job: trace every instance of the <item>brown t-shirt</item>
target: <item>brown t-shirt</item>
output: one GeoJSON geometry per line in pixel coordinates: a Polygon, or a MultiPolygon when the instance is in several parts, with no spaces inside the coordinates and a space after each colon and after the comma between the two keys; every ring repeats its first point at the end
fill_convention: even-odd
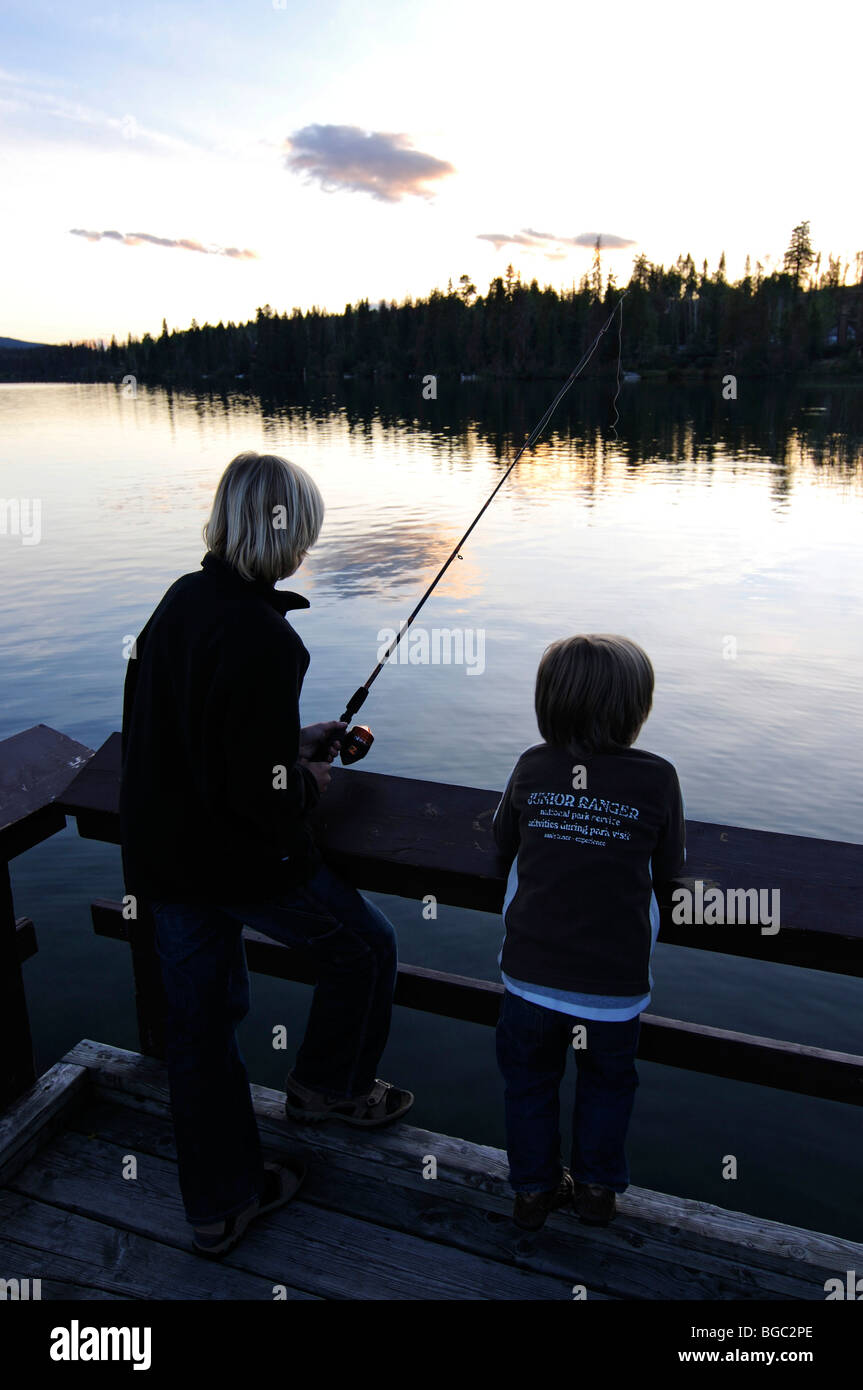
{"type": "Polygon", "coordinates": [[[541,742],[521,754],[495,814],[493,828],[499,851],[512,865],[503,912],[506,931],[501,963],[504,973],[522,982],[598,995],[639,996],[648,993],[651,943],[650,905],[653,892],[661,899],[671,881],[684,870],[685,828],[682,797],[675,768],[667,760],[640,749],[627,748],[608,753],[575,755],[569,750],[541,742]]]}

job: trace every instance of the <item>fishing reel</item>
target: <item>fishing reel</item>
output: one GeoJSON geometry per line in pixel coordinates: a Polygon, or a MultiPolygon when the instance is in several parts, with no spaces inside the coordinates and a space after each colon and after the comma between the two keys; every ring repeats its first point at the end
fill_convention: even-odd
{"type": "MultiPolygon", "coordinates": [[[[317,751],[317,760],[328,760],[329,748],[334,742],[339,745],[339,754],[343,765],[351,765],[359,761],[367,755],[374,741],[374,736],[368,726],[356,725],[340,733],[337,733],[323,740],[317,751]]],[[[351,719],[361,706],[369,692],[367,687],[360,687],[350,699],[345,711],[340,718],[340,722],[350,725],[351,719]]]]}
{"type": "Polygon", "coordinates": [[[369,752],[375,737],[367,726],[357,725],[334,740],[341,742],[340,753],[341,762],[345,765],[350,765],[361,760],[369,752]]]}

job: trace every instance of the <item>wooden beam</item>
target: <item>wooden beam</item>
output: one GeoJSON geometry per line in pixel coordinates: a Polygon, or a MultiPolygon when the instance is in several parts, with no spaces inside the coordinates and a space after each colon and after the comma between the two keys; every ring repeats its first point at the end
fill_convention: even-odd
{"type": "Polygon", "coordinates": [[[16,919],[8,865],[10,860],[65,827],[66,818],[55,802],[94,751],[45,725],[38,725],[0,741],[0,1058],[0,1111],[33,1085],[36,1074],[21,964],[37,950],[33,923],[26,918],[16,919]]]}
{"type": "Polygon", "coordinates": [[[64,1060],[48,1070],[0,1116],[0,1183],[7,1183],[32,1155],[58,1128],[87,1085],[88,1074],[85,1066],[64,1060]]]}
{"type": "MultiPolygon", "coordinates": [[[[499,859],[491,833],[491,821],[499,792],[334,767],[331,787],[313,816],[316,837],[330,866],[357,887],[417,899],[432,893],[441,903],[496,913],[502,908],[507,866],[499,859]]],[[[781,909],[779,932],[765,935],[757,924],[737,926],[675,925],[670,902],[662,903],[661,942],[863,977],[863,845],[688,821],[687,881],[699,879],[719,887],[778,890],[781,909]]],[[[86,837],[119,843],[118,803],[121,735],[113,734],[83,769],[62,798],[62,810],[77,817],[79,832],[86,837]]]]}
{"type": "Polygon", "coordinates": [[[67,821],[55,803],[94,752],[88,747],[45,725],[41,724],[0,741],[0,858],[7,861],[65,827],[67,821]]]}
{"type": "Polygon", "coordinates": [[[17,928],[8,863],[0,859],[0,1059],[0,1112],[12,1103],[34,1083],[36,1075],[31,1032],[22,972],[17,928]]]}
{"type": "Polygon", "coordinates": [[[121,733],[115,732],[110,735],[68,786],[57,803],[64,812],[75,815],[78,821],[78,830],[81,837],[119,844],[119,800],[121,761],[121,733]]]}
{"type": "MultiPolygon", "coordinates": [[[[804,1045],[643,1014],[638,1056],[643,1060],[855,1105],[863,1105],[863,1057],[804,1045]]],[[[437,1015],[490,1026],[496,1025],[503,989],[502,984],[399,963],[395,997],[396,1004],[437,1015]]],[[[316,981],[312,962],[301,950],[284,946],[255,930],[243,928],[249,970],[294,982],[312,984],[316,981]]],[[[130,923],[124,920],[120,903],[100,898],[90,905],[95,934],[128,941],[130,923]]]]}
{"type": "Polygon", "coordinates": [[[160,967],[155,942],[155,924],[149,909],[139,902],[139,914],[137,920],[125,922],[126,938],[131,945],[139,1039],[142,1054],[156,1058],[164,1058],[164,992],[160,967]]]}
{"type": "MultiPolygon", "coordinates": [[[[211,1299],[273,1301],[273,1281],[238,1268],[231,1268],[128,1230],[114,1231],[101,1219],[91,1219],[52,1202],[8,1191],[0,1192],[0,1260],[5,1270],[27,1269],[29,1278],[40,1278],[42,1300],[125,1299],[154,1301],[167,1299],[192,1301],[211,1299]]],[[[307,1301],[315,1296],[294,1289],[282,1280],[286,1301],[307,1301]]]]}

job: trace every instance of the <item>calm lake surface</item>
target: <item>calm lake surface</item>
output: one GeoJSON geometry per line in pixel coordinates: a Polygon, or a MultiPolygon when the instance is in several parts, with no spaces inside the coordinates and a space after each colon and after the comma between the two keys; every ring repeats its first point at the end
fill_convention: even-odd
{"type": "MultiPolygon", "coordinates": [[[[814,388],[783,394],[740,381],[738,401],[724,402],[718,387],[624,386],[614,431],[609,391],[577,384],[534,455],[522,459],[419,620],[425,629],[471,629],[473,665],[393,663],[380,677],[362,714],[377,734],[370,770],[501,789],[518,754],[538,738],[531,704],[536,664],[548,641],[578,631],[621,631],[646,647],[658,673],[654,710],[638,743],[676,763],[690,818],[863,843],[863,407],[859,387],[814,388]]],[[[328,505],[322,538],[289,587],[308,595],[312,607],[291,617],[313,658],[302,698],[304,722],[334,717],[375,664],[384,628],[397,628],[554,394],[555,383],[494,387],[440,382],[437,401],[422,401],[420,382],[378,388],[347,381],[336,391],[303,388],[294,398],[176,393],[142,387],[133,399],[113,385],[0,385],[0,497],[41,501],[40,539],[0,534],[2,738],[41,721],[95,748],[121,723],[124,641],[138,633],[169,584],[201,563],[201,532],[221,470],[241,448],[280,451],[314,473],[328,505]]],[[[863,1122],[860,1110],[644,1063],[628,1149],[633,1183],[863,1240],[860,1176],[863,1122]],[[722,1180],[723,1157],[737,1156],[738,1180],[722,1180]]],[[[41,951],[24,967],[39,1063],[44,1069],[82,1037],[137,1047],[129,950],[92,934],[89,902],[122,894],[119,849],[80,840],[73,826],[12,863],[17,912],[34,918],[41,951]]],[[[863,1054],[863,981],[660,945],[652,1013],[863,1054]]],[[[502,1103],[491,1030],[397,1010],[382,1075],[417,1091],[414,1124],[502,1146],[502,1103]]],[[[420,904],[372,894],[398,926],[402,960],[494,979],[502,926],[497,917],[441,907],[436,921],[424,921],[420,904]]],[[[253,976],[253,1006],[240,1038],[254,1081],[279,1088],[304,1024],[309,990],[253,976]],[[272,1028],[284,1023],[291,1051],[273,1052],[272,1028]]]]}

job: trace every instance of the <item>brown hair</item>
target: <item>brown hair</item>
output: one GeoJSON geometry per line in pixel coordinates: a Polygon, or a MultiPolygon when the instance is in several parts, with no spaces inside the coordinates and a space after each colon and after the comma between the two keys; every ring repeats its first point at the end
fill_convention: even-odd
{"type": "Polygon", "coordinates": [[[604,634],[581,634],[554,642],[544,652],[538,668],[535,693],[535,709],[540,732],[546,743],[567,748],[579,748],[589,753],[604,752],[630,746],[635,740],[651,709],[654,685],[654,671],[648,655],[634,642],[621,636],[604,634]]]}

